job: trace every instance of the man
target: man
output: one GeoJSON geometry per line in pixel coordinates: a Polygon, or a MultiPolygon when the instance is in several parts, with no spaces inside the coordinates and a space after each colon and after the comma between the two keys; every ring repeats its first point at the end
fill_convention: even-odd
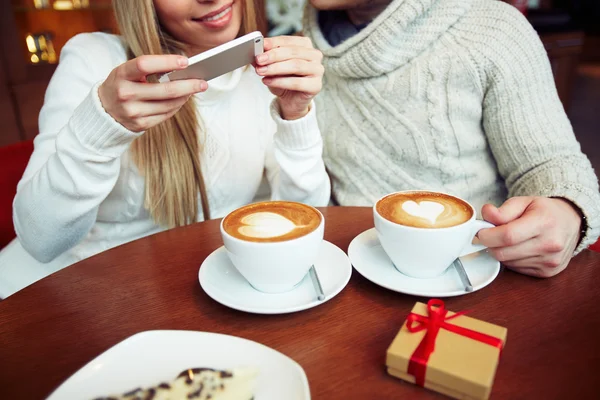
{"type": "Polygon", "coordinates": [[[421,189],[442,191],[468,199],[486,220],[498,227],[480,231],[479,238],[500,262],[522,273],[549,278],[565,269],[572,256],[596,241],[600,232],[600,197],[597,178],[587,158],[581,151],[557,94],[546,53],[536,33],[518,11],[500,1],[476,0],[310,0],[304,23],[305,33],[324,54],[325,78],[317,109],[325,145],[324,158],[332,179],[334,200],[343,205],[371,205],[384,194],[400,190],[421,189]]]}

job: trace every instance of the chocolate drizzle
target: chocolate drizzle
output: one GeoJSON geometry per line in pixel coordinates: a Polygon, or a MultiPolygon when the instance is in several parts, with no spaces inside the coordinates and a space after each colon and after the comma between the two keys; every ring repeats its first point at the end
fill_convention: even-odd
{"type": "Polygon", "coordinates": [[[227,371],[220,371],[220,377],[223,378],[229,378],[233,377],[233,374],[231,372],[227,371]]]}
{"type": "Polygon", "coordinates": [[[152,400],[161,395],[167,395],[171,393],[160,392],[161,390],[168,391],[184,383],[188,386],[186,399],[204,399],[208,400],[213,398],[216,394],[225,390],[225,385],[222,380],[235,376],[231,371],[220,370],[209,368],[191,368],[183,371],[175,378],[180,382],[172,383],[163,382],[153,387],[147,389],[137,388],[129,391],[120,396],[99,397],[93,400],[117,400],[121,399],[138,400],[152,400]]]}
{"type": "Polygon", "coordinates": [[[187,398],[190,399],[198,398],[201,396],[204,386],[201,382],[198,390],[189,394],[188,394],[187,398]]]}
{"type": "Polygon", "coordinates": [[[187,369],[181,372],[177,377],[178,378],[184,377],[185,376],[189,376],[190,371],[193,374],[198,374],[204,371],[206,371],[215,372],[216,370],[209,368],[190,368],[192,369],[187,369]]]}
{"type": "Polygon", "coordinates": [[[156,390],[154,388],[150,388],[147,393],[145,398],[143,399],[146,400],[151,400],[155,397],[156,393],[156,390]]]}
{"type": "Polygon", "coordinates": [[[134,395],[136,393],[142,391],[142,389],[141,388],[138,388],[134,389],[124,394],[125,397],[129,397],[134,395]]]}

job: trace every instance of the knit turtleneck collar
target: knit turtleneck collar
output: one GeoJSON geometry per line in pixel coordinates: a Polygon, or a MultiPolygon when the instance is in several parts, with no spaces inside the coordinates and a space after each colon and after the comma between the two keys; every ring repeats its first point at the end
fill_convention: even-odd
{"type": "Polygon", "coordinates": [[[208,89],[206,92],[200,93],[195,96],[196,100],[201,104],[205,105],[214,103],[219,101],[226,95],[238,86],[244,74],[248,73],[248,69],[252,66],[248,66],[240,68],[218,77],[208,82],[208,89]]]}
{"type": "Polygon", "coordinates": [[[316,46],[324,55],[324,66],[330,73],[346,78],[362,78],[379,76],[401,67],[423,52],[463,16],[475,0],[394,0],[380,15],[358,34],[332,48],[322,33],[319,26],[318,11],[308,4],[305,15],[304,24],[305,34],[312,39],[316,46]]]}

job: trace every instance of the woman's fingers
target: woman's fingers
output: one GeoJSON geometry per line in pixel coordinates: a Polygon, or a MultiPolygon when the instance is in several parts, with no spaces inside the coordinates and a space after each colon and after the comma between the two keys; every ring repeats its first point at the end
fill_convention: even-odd
{"type": "Polygon", "coordinates": [[[141,116],[151,116],[162,115],[170,113],[178,110],[189,100],[190,96],[184,96],[178,98],[166,100],[156,101],[151,101],[141,102],[136,105],[139,109],[138,114],[141,116]]]}
{"type": "Polygon", "coordinates": [[[318,50],[309,47],[293,46],[288,46],[286,47],[281,47],[275,48],[256,57],[256,62],[259,66],[268,65],[279,62],[296,59],[307,61],[315,61],[320,63],[322,59],[322,53],[318,50]]]}
{"type": "Polygon", "coordinates": [[[260,66],[256,68],[257,73],[262,76],[288,76],[292,75],[299,76],[320,76],[323,74],[324,70],[323,66],[319,63],[311,62],[298,59],[293,59],[264,66],[260,66]]]}
{"type": "Polygon", "coordinates": [[[153,115],[145,117],[140,118],[136,120],[137,126],[137,130],[135,130],[139,132],[144,131],[161,123],[171,118],[178,112],[180,108],[177,108],[165,114],[153,115]]]}
{"type": "Polygon", "coordinates": [[[186,57],[177,55],[144,55],[128,61],[117,68],[117,74],[118,78],[133,81],[144,81],[146,76],[154,74],[166,73],[175,70],[184,69],[188,64],[188,60],[186,57]]]}
{"type": "Polygon", "coordinates": [[[117,99],[123,102],[133,100],[146,100],[151,101],[175,99],[186,96],[189,96],[207,90],[208,86],[207,82],[195,79],[182,80],[162,83],[137,83],[125,81],[117,88],[117,99]]]}
{"type": "Polygon", "coordinates": [[[263,79],[264,84],[273,89],[279,89],[288,90],[294,92],[298,92],[305,96],[308,100],[320,92],[322,86],[322,82],[320,78],[292,77],[268,77],[263,79]]]}
{"type": "Polygon", "coordinates": [[[265,52],[267,52],[274,48],[294,46],[311,48],[313,47],[312,42],[308,37],[300,36],[287,36],[283,35],[285,36],[281,36],[266,38],[264,40],[264,48],[265,52]]]}
{"type": "Polygon", "coordinates": [[[168,119],[177,113],[184,104],[188,101],[189,97],[186,96],[181,98],[158,102],[145,102],[135,103],[128,107],[125,118],[128,122],[125,127],[135,132],[144,131],[168,119]]]}

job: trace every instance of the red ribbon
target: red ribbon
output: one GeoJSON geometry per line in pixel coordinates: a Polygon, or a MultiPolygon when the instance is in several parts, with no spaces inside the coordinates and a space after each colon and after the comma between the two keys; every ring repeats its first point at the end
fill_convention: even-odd
{"type": "Polygon", "coordinates": [[[443,300],[433,299],[427,303],[428,317],[413,313],[409,314],[407,321],[407,328],[409,332],[414,333],[426,330],[425,336],[411,357],[407,372],[416,378],[416,384],[423,387],[425,383],[425,375],[429,359],[435,348],[435,342],[440,329],[443,328],[449,331],[469,338],[498,348],[502,350],[503,343],[500,339],[489,335],[466,328],[454,325],[446,322],[467,313],[466,311],[460,312],[455,314],[450,317],[446,317],[447,312],[443,300]]]}

